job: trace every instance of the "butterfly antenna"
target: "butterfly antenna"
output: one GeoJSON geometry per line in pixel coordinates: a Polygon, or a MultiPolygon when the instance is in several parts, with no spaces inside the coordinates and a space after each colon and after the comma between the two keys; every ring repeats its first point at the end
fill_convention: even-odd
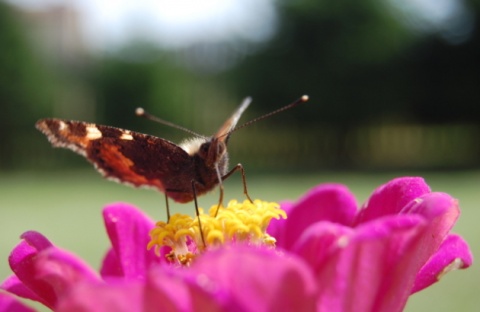
{"type": "Polygon", "coordinates": [[[143,109],[143,108],[139,107],[135,110],[135,114],[140,117],[146,118],[146,119],[166,125],[183,131],[193,135],[201,138],[205,138],[205,136],[199,134],[191,130],[173,123],[162,119],[155,116],[147,112],[143,109]]]}
{"type": "Polygon", "coordinates": [[[304,95],[292,103],[266,114],[249,121],[237,127],[236,127],[227,133],[227,135],[230,135],[231,133],[240,129],[248,126],[259,121],[270,117],[274,115],[292,108],[298,105],[308,101],[309,99],[308,95],[304,95]]]}

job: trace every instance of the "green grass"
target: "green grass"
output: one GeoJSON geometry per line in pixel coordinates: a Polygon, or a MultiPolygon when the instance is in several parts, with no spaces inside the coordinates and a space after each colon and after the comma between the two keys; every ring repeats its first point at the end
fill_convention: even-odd
{"type": "MultiPolygon", "coordinates": [[[[4,174],[0,175],[0,209],[1,215],[0,276],[2,280],[11,273],[6,260],[10,251],[18,242],[20,234],[27,230],[36,230],[44,234],[57,245],[71,251],[84,259],[95,268],[99,268],[103,254],[109,245],[104,231],[101,210],[104,205],[119,201],[132,203],[140,207],[154,219],[164,219],[164,196],[152,190],[130,188],[103,180],[93,169],[85,172],[39,173],[26,173],[4,174]]],[[[337,182],[345,184],[355,193],[360,203],[367,199],[373,188],[400,174],[320,173],[315,175],[304,175],[248,176],[249,191],[252,197],[275,201],[286,199],[296,199],[309,188],[321,182],[337,182]]],[[[480,306],[480,271],[475,265],[468,270],[452,272],[443,278],[441,282],[411,297],[406,311],[473,311],[480,306]]],[[[459,199],[462,210],[462,214],[454,230],[462,235],[469,243],[473,252],[477,253],[480,242],[480,172],[464,172],[462,173],[428,173],[423,175],[433,190],[446,192],[459,199]]],[[[243,198],[240,177],[236,176],[226,182],[226,198],[243,198]]],[[[214,192],[200,199],[200,206],[208,207],[218,201],[218,193],[214,192]]],[[[172,212],[193,213],[193,204],[185,204],[181,205],[172,203],[172,212]]]]}

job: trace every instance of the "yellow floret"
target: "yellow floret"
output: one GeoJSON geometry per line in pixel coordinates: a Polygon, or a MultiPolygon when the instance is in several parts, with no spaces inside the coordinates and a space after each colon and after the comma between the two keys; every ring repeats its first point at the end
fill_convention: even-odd
{"type": "Polygon", "coordinates": [[[200,252],[204,249],[231,243],[244,243],[274,247],[275,239],[267,234],[266,230],[272,218],[278,219],[287,217],[285,212],[279,208],[278,203],[256,200],[252,203],[247,200],[240,202],[232,199],[226,207],[221,206],[216,216],[217,205],[212,205],[207,215],[200,208],[200,216],[193,218],[187,215],[176,214],[171,217],[168,223],[160,221],[150,233],[151,240],[148,245],[148,250],[154,247],[157,254],[162,246],[170,246],[173,252],[166,257],[171,260],[177,259],[177,264],[188,265],[194,259],[194,253],[200,252]],[[192,243],[196,250],[192,251],[192,243]],[[198,218],[200,218],[200,228],[198,218]]]}

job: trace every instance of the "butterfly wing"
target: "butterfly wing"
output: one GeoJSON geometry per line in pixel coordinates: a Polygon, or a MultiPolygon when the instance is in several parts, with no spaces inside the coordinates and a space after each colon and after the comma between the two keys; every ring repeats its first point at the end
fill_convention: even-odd
{"type": "Polygon", "coordinates": [[[214,136],[214,138],[216,138],[220,141],[226,143],[228,140],[230,132],[234,129],[244,111],[247,109],[250,104],[252,100],[251,97],[246,97],[241,104],[237,109],[231,116],[220,128],[214,136]]]}
{"type": "Polygon", "coordinates": [[[147,186],[156,188],[177,201],[186,202],[191,200],[191,181],[195,172],[193,158],[185,152],[182,148],[167,140],[152,136],[112,127],[80,122],[55,119],[43,119],[36,122],[36,127],[45,134],[53,146],[67,148],[83,156],[93,163],[99,172],[107,178],[136,186],[147,186]]]}

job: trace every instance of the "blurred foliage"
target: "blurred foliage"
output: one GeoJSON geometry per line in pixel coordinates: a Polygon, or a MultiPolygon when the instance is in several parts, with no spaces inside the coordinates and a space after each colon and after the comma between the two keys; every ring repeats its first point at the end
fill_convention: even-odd
{"type": "Polygon", "coordinates": [[[198,133],[206,133],[213,132],[219,126],[221,121],[217,121],[217,115],[221,115],[224,110],[226,115],[219,117],[224,119],[230,111],[227,97],[222,89],[218,88],[214,78],[202,73],[192,72],[180,65],[178,59],[173,55],[144,44],[136,43],[110,57],[99,59],[93,67],[90,78],[96,97],[98,110],[97,122],[136,130],[151,133],[155,133],[159,136],[175,141],[185,137],[185,133],[176,129],[133,116],[135,107],[141,107],[150,113],[163,119],[186,127],[198,133]]]}
{"type": "Polygon", "coordinates": [[[36,54],[28,39],[27,33],[22,24],[15,17],[12,13],[10,8],[4,3],[0,2],[0,50],[0,101],[2,104],[1,125],[7,125],[24,124],[35,115],[44,111],[48,101],[51,96],[51,78],[48,74],[48,71],[36,54]]]}
{"type": "Polygon", "coordinates": [[[37,118],[49,110],[49,103],[53,95],[53,84],[54,79],[45,65],[37,55],[27,35],[27,31],[9,6],[0,1],[0,103],[1,107],[0,120],[0,168],[8,168],[15,165],[22,148],[20,145],[29,145],[32,141],[33,125],[37,118]]]}
{"type": "MultiPolygon", "coordinates": [[[[274,39],[259,52],[247,57],[242,64],[226,74],[232,81],[231,89],[238,94],[253,93],[255,101],[277,105],[286,99],[293,99],[304,93],[310,95],[312,107],[294,110],[288,113],[301,121],[296,137],[317,136],[316,146],[324,146],[308,152],[312,158],[328,160],[321,167],[387,168],[391,167],[412,168],[462,168],[480,164],[480,147],[476,141],[480,133],[480,94],[477,89],[480,82],[479,35],[478,22],[471,38],[463,44],[451,45],[435,34],[420,34],[407,29],[386,5],[386,1],[306,1],[283,1],[280,9],[281,17],[280,28],[274,39]],[[451,123],[466,125],[461,131],[448,131],[451,123]],[[423,124],[424,128],[411,132],[409,124],[423,124]],[[386,154],[378,152],[386,149],[398,152],[381,159],[386,154]],[[396,131],[382,131],[390,123],[396,131]],[[446,128],[438,129],[437,124],[445,124],[446,128]],[[403,122],[407,127],[394,127],[403,122]],[[329,139],[323,136],[327,131],[329,139]]],[[[479,8],[471,6],[474,15],[478,18],[479,8]]]]}
{"type": "MultiPolygon", "coordinates": [[[[301,117],[304,122],[317,123],[332,123],[339,126],[353,126],[366,118],[378,113],[378,109],[395,110],[397,99],[392,97],[391,89],[399,87],[400,79],[392,75],[396,60],[409,46],[413,39],[407,31],[394,21],[392,17],[378,7],[378,1],[344,1],[340,2],[324,1],[302,1],[285,3],[281,10],[281,26],[274,40],[262,51],[246,59],[242,65],[232,71],[231,75],[241,77],[235,87],[241,92],[252,91],[260,101],[274,103],[286,98],[293,98],[299,96],[299,92],[309,94],[314,104],[319,106],[318,114],[307,114],[301,117]]],[[[302,114],[299,110],[292,114],[302,114]]]]}
{"type": "Polygon", "coordinates": [[[96,121],[108,124],[131,124],[135,106],[140,106],[150,110],[154,109],[153,113],[160,115],[167,119],[171,119],[182,113],[174,110],[175,106],[168,105],[169,109],[165,109],[165,105],[157,105],[160,103],[167,103],[174,99],[174,95],[171,91],[188,76],[178,77],[182,75],[178,69],[169,67],[168,63],[160,61],[153,61],[147,62],[127,60],[116,56],[113,56],[108,58],[102,59],[96,64],[92,79],[92,85],[94,86],[97,99],[98,106],[100,110],[100,120],[96,121]]]}
{"type": "MultiPolygon", "coordinates": [[[[273,110],[305,94],[311,97],[310,103],[252,127],[246,136],[239,132],[230,150],[242,160],[262,168],[305,169],[334,168],[465,168],[480,165],[480,147],[476,140],[480,134],[479,79],[479,30],[477,22],[471,36],[466,42],[451,44],[435,33],[416,32],[406,27],[386,0],[340,1],[278,1],[279,24],[275,37],[268,42],[239,46],[231,43],[206,45],[170,52],[142,42],[133,42],[122,50],[95,58],[89,56],[79,62],[65,62],[62,57],[41,63],[17,16],[4,5],[0,5],[0,101],[3,107],[1,118],[3,131],[0,169],[20,167],[61,167],[61,163],[69,164],[73,158],[62,152],[52,150],[33,129],[35,119],[48,116],[91,121],[154,134],[176,141],[184,137],[179,131],[134,117],[134,109],[139,106],[162,118],[204,134],[213,133],[245,95],[252,95],[255,103],[246,113],[244,121],[273,110]],[[208,69],[216,60],[238,60],[234,66],[216,66],[223,70],[208,69]],[[38,149],[38,157],[32,160],[31,149],[38,149]]],[[[476,20],[480,11],[479,1],[470,0],[467,6],[476,20]]]]}
{"type": "MultiPolygon", "coordinates": [[[[480,81],[479,68],[480,36],[477,23],[472,38],[463,44],[451,45],[434,34],[424,35],[407,30],[393,14],[391,9],[386,8],[385,1],[305,1],[285,2],[281,9],[281,26],[275,38],[260,52],[248,57],[243,63],[228,74],[235,78],[232,87],[239,93],[254,93],[256,99],[266,103],[276,103],[299,96],[302,92],[310,95],[313,103],[320,107],[318,113],[301,116],[302,122],[319,123],[329,123],[337,127],[353,127],[366,122],[380,123],[384,121],[452,122],[478,122],[480,94],[476,89],[480,81]]],[[[300,109],[291,114],[303,114],[300,109]]],[[[478,5],[474,14],[478,16],[478,5]]]]}

